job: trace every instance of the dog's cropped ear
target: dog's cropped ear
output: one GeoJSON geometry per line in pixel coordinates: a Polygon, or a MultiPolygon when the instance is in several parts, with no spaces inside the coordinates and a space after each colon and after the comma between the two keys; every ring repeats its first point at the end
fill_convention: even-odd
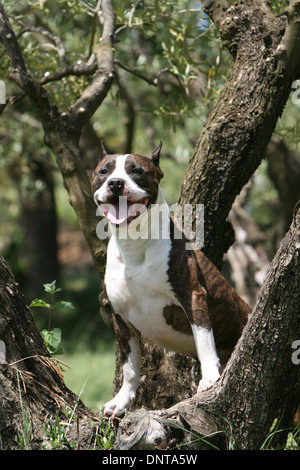
{"type": "Polygon", "coordinates": [[[159,144],[156,148],[155,148],[150,157],[154,164],[158,167],[159,167],[159,162],[160,152],[163,144],[161,140],[159,144]]]}
{"type": "Polygon", "coordinates": [[[107,152],[104,145],[103,140],[101,140],[100,145],[100,156],[99,161],[101,161],[107,154],[107,152]]]}
{"type": "Polygon", "coordinates": [[[150,158],[159,171],[160,179],[163,178],[164,175],[162,171],[159,166],[159,163],[160,153],[163,143],[161,140],[159,144],[152,153],[150,158]]]}

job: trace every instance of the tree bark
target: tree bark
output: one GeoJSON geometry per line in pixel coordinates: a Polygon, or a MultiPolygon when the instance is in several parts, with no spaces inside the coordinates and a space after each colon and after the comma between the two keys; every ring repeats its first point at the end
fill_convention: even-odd
{"type": "Polygon", "coordinates": [[[299,321],[300,307],[300,200],[296,207],[293,222],[280,247],[272,263],[256,306],[232,355],[218,383],[209,391],[200,393],[166,410],[148,412],[140,411],[124,419],[119,430],[117,442],[121,449],[138,448],[168,448],[188,444],[183,448],[208,448],[216,447],[253,450],[262,448],[273,424],[277,419],[279,432],[273,442],[281,443],[285,442],[287,430],[291,427],[299,402],[300,392],[300,367],[293,359],[293,344],[300,338],[300,325],[299,321]],[[178,424],[181,428],[178,432],[178,424]]]}

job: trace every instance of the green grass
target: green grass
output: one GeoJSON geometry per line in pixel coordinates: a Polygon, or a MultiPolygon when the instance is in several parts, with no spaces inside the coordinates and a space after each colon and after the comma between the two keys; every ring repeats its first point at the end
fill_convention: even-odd
{"type": "Polygon", "coordinates": [[[115,349],[113,344],[106,346],[100,345],[99,348],[92,351],[84,347],[79,348],[70,354],[66,353],[62,356],[62,360],[71,368],[69,369],[65,368],[64,375],[66,386],[78,395],[82,389],[81,399],[85,405],[93,410],[98,411],[103,404],[112,398],[112,392],[115,367],[115,349]]]}

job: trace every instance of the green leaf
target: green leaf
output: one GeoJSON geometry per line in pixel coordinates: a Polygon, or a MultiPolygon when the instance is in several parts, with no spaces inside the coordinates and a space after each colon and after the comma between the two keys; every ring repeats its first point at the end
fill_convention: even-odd
{"type": "Polygon", "coordinates": [[[49,352],[56,352],[59,345],[61,341],[61,329],[59,328],[55,328],[49,331],[45,329],[41,331],[41,334],[44,340],[44,341],[49,348],[50,345],[52,350],[49,352]]]}
{"type": "Polygon", "coordinates": [[[74,305],[70,302],[64,301],[59,301],[55,303],[54,302],[53,308],[55,309],[59,308],[70,309],[75,309],[74,305]]]}
{"type": "Polygon", "coordinates": [[[30,307],[42,307],[50,309],[51,307],[52,306],[43,300],[41,299],[34,299],[29,306],[30,307]]]}
{"type": "Polygon", "coordinates": [[[45,291],[51,294],[55,294],[55,293],[60,291],[63,289],[59,288],[56,288],[56,280],[55,280],[51,283],[43,284],[44,288],[45,291]]]}

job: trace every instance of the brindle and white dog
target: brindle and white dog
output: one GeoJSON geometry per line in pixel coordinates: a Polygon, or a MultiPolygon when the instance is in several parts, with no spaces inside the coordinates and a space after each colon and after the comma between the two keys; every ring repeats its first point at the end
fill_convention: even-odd
{"type": "Polygon", "coordinates": [[[102,157],[93,175],[94,200],[109,221],[111,236],[108,247],[105,280],[107,294],[114,311],[114,327],[123,357],[123,385],[115,397],[105,405],[105,414],[113,416],[121,416],[134,400],[140,379],[140,333],[158,345],[170,350],[188,355],[198,356],[203,374],[198,387],[199,392],[212,386],[220,378],[220,366],[226,363],[241,333],[250,312],[249,306],[241,299],[216,268],[200,250],[186,250],[186,239],[174,235],[175,226],[159,183],[163,175],[159,165],[161,142],[149,157],[137,154],[107,154],[102,143],[102,157]]]}

